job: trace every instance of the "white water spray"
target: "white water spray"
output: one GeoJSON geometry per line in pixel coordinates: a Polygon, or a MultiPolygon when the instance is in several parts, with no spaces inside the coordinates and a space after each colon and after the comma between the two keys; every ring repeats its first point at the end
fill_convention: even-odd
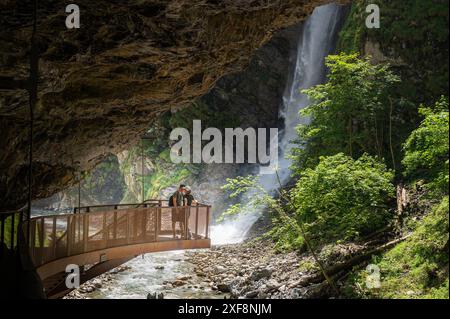
{"type": "MultiPolygon", "coordinates": [[[[308,123],[308,118],[300,118],[299,111],[309,105],[308,97],[299,92],[303,89],[309,88],[325,81],[327,71],[324,61],[325,57],[334,52],[337,37],[344,14],[344,7],[334,4],[317,7],[309,19],[304,23],[302,32],[299,40],[292,79],[287,85],[283,100],[283,108],[280,113],[280,118],[284,118],[284,129],[279,135],[279,157],[278,172],[283,186],[289,181],[291,173],[289,168],[292,163],[286,157],[290,152],[293,146],[292,142],[296,137],[296,126],[308,123]]],[[[260,212],[250,209],[247,213],[239,215],[234,219],[211,227],[211,236],[213,245],[238,243],[245,239],[248,232],[259,216],[260,212]]],[[[279,187],[278,178],[274,175],[260,175],[260,183],[268,193],[273,194],[279,187]]]]}

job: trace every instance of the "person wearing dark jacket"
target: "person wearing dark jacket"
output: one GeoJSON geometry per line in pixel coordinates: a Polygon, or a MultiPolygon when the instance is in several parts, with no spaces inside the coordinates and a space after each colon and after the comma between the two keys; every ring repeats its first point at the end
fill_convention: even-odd
{"type": "Polygon", "coordinates": [[[196,201],[190,189],[186,189],[186,192],[184,196],[184,205],[187,206],[194,206],[198,204],[197,199],[196,201]]]}
{"type": "Polygon", "coordinates": [[[169,199],[169,206],[175,207],[172,210],[172,222],[173,238],[176,238],[176,223],[179,222],[182,235],[183,235],[185,226],[185,215],[183,206],[184,204],[184,194],[186,190],[186,186],[182,183],[177,190],[172,195],[169,199]]]}

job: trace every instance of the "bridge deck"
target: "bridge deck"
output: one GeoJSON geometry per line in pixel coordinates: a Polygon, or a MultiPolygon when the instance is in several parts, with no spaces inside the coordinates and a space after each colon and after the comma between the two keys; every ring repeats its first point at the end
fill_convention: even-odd
{"type": "Polygon", "coordinates": [[[167,201],[151,200],[141,204],[98,206],[83,207],[75,210],[74,214],[70,214],[35,217],[23,222],[23,228],[28,235],[27,245],[32,262],[43,282],[49,297],[59,297],[67,293],[68,289],[62,286],[66,268],[70,264],[81,266],[87,266],[94,270],[89,274],[83,277],[83,281],[87,280],[108,270],[140,254],[153,252],[186,249],[209,248],[210,244],[208,230],[210,206],[202,205],[176,208],[167,206],[167,201]],[[175,220],[175,234],[172,227],[175,220]]]}

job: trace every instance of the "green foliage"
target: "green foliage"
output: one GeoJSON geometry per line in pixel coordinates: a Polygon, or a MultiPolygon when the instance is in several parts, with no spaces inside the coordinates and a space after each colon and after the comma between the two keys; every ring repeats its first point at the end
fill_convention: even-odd
{"type": "Polygon", "coordinates": [[[134,203],[142,200],[142,182],[144,182],[144,195],[146,199],[158,198],[162,190],[174,186],[178,185],[182,182],[186,182],[198,173],[196,166],[189,164],[180,164],[174,165],[170,159],[170,150],[167,148],[162,148],[147,141],[144,144],[144,152],[145,162],[151,159],[151,172],[142,176],[142,172],[134,172],[134,163],[140,163],[142,154],[141,145],[136,146],[129,151],[127,156],[121,164],[122,173],[127,176],[136,176],[131,181],[135,182],[127,188],[125,195],[122,200],[123,203],[134,203]],[[160,153],[156,152],[161,149],[160,153]]]}
{"type": "Polygon", "coordinates": [[[200,102],[195,103],[174,113],[167,112],[154,121],[146,134],[146,139],[143,143],[144,151],[144,157],[151,160],[152,166],[151,172],[143,176],[141,172],[133,172],[133,166],[136,162],[141,160],[142,145],[137,145],[129,150],[127,158],[121,164],[121,170],[125,176],[135,176],[136,178],[132,180],[134,185],[129,185],[122,202],[135,202],[141,200],[142,196],[142,182],[144,182],[144,194],[147,199],[159,197],[160,192],[165,189],[193,179],[201,170],[204,164],[173,164],[170,158],[170,145],[168,137],[172,128],[182,127],[192,131],[192,121],[197,119],[202,120],[202,126],[222,128],[227,127],[233,127],[238,125],[238,119],[227,111],[214,110],[211,106],[200,102]]]}
{"type": "Polygon", "coordinates": [[[239,177],[235,179],[228,179],[222,190],[230,192],[230,198],[239,198],[238,203],[232,206],[223,214],[219,220],[251,211],[261,211],[268,210],[274,212],[273,227],[268,234],[275,242],[275,248],[281,251],[290,250],[299,250],[304,248],[305,240],[303,234],[319,244],[331,241],[354,239],[382,228],[390,221],[390,215],[387,204],[392,198],[394,191],[394,187],[391,182],[394,174],[381,163],[368,155],[364,155],[356,161],[342,153],[334,156],[321,158],[320,162],[315,169],[308,169],[304,171],[296,186],[289,192],[281,191],[278,198],[274,198],[265,191],[260,185],[256,176],[239,177]],[[301,230],[303,224],[304,234],[301,230]],[[287,200],[290,195],[291,200],[287,200]]]}
{"type": "Polygon", "coordinates": [[[350,54],[353,53],[359,53],[363,44],[367,29],[364,24],[365,18],[365,11],[363,8],[363,1],[354,1],[345,23],[340,33],[337,46],[338,52],[342,52],[350,54]]]}
{"type": "Polygon", "coordinates": [[[13,249],[15,248],[12,243],[16,244],[17,242],[17,231],[20,219],[20,215],[19,214],[15,214],[14,219],[14,227],[12,224],[13,219],[12,215],[7,216],[9,217],[4,216],[0,216],[0,218],[5,218],[4,221],[4,242],[7,248],[9,249],[13,249]],[[13,239],[12,237],[11,230],[14,229],[13,239]]]}
{"type": "Polygon", "coordinates": [[[243,214],[251,212],[259,212],[270,211],[274,216],[272,220],[273,228],[265,235],[271,238],[275,243],[275,249],[278,251],[299,250],[304,248],[304,239],[301,235],[300,227],[294,217],[289,212],[283,204],[281,199],[288,196],[287,191],[281,190],[278,198],[275,198],[266,191],[261,185],[257,176],[250,175],[245,177],[238,177],[234,179],[227,179],[227,184],[222,187],[223,190],[229,192],[231,199],[236,199],[237,203],[230,206],[217,220],[221,222],[228,218],[232,218],[239,214],[243,214]]]}
{"type": "MultiPolygon", "coordinates": [[[[117,157],[114,155],[110,154],[90,172],[84,172],[82,177],[81,186],[81,202],[83,205],[106,204],[110,204],[120,202],[126,192],[126,186],[123,175],[120,170],[120,166],[117,157]]],[[[77,204],[78,200],[78,186],[71,188],[68,192],[68,194],[77,204]]]]}
{"type": "MultiPolygon", "coordinates": [[[[58,210],[71,212],[73,207],[77,207],[80,199],[81,206],[115,204],[121,202],[125,196],[129,193],[125,181],[117,156],[113,154],[108,154],[93,170],[80,172],[79,179],[75,185],[65,190],[63,194],[62,205],[58,210]],[[80,190],[81,197],[78,195],[80,190]]],[[[130,202],[136,202],[134,200],[130,202]]]]}
{"type": "Polygon", "coordinates": [[[372,263],[379,266],[381,273],[381,289],[367,289],[365,285],[366,271],[357,272],[349,281],[350,290],[359,297],[384,298],[449,298],[449,257],[448,252],[449,230],[449,205],[447,195],[429,214],[425,216],[421,223],[409,238],[396,246],[391,250],[379,256],[373,258],[372,263]]]}
{"type": "Polygon", "coordinates": [[[305,247],[305,243],[304,239],[299,232],[297,227],[290,223],[286,223],[282,221],[282,219],[275,217],[272,221],[274,227],[266,234],[275,242],[274,249],[279,252],[296,251],[302,251],[305,247]]]}
{"type": "Polygon", "coordinates": [[[391,158],[389,134],[390,106],[389,93],[399,80],[389,69],[389,65],[371,65],[368,59],[359,59],[356,54],[330,55],[326,60],[326,64],[330,70],[327,83],[303,91],[312,101],[311,105],[303,110],[300,115],[310,117],[310,123],[298,126],[299,147],[293,150],[294,165],[298,167],[312,167],[317,163],[320,156],[332,155],[340,152],[356,158],[365,153],[384,158],[391,158]]]}
{"type": "Polygon", "coordinates": [[[187,169],[181,166],[177,166],[177,167],[169,172],[163,168],[158,167],[156,171],[150,175],[150,179],[146,179],[146,199],[158,198],[161,190],[169,187],[178,185],[187,180],[191,176],[191,172],[187,169]]]}
{"type": "Polygon", "coordinates": [[[408,77],[416,82],[415,88],[418,94],[432,101],[448,91],[448,43],[449,1],[433,0],[425,1],[409,0],[397,1],[383,0],[369,1],[380,5],[381,11],[381,28],[369,30],[369,37],[379,42],[385,52],[394,52],[393,58],[399,58],[409,66],[405,73],[408,77]]]}
{"type": "Polygon", "coordinates": [[[423,179],[427,182],[426,186],[434,192],[444,193],[448,194],[449,174],[449,108],[448,99],[443,98],[432,108],[421,107],[420,112],[425,118],[417,129],[413,131],[404,146],[405,154],[403,161],[406,176],[413,180],[423,179]]]}
{"type": "Polygon", "coordinates": [[[273,208],[278,206],[278,202],[273,197],[269,195],[259,182],[259,177],[254,175],[248,175],[247,177],[239,176],[233,179],[229,178],[225,181],[228,183],[221,187],[221,189],[229,193],[229,198],[237,200],[239,201],[235,204],[231,205],[228,209],[219,216],[218,220],[219,222],[223,221],[227,218],[232,218],[239,214],[247,213],[251,211],[257,211],[262,212],[267,207],[273,208]]]}
{"type": "Polygon", "coordinates": [[[346,23],[341,31],[338,47],[340,51],[351,53],[357,52],[364,53],[364,44],[368,41],[380,44],[382,53],[397,63],[396,67],[402,79],[398,94],[417,104],[426,101],[436,101],[440,95],[447,94],[448,88],[448,44],[449,2],[438,0],[419,1],[415,0],[394,1],[390,0],[357,0],[352,3],[352,8],[346,23]],[[372,3],[379,5],[381,13],[381,27],[377,29],[367,29],[364,24],[367,16],[365,9],[367,5],[372,3]]]}
{"type": "Polygon", "coordinates": [[[380,229],[390,221],[390,215],[387,205],[394,195],[394,187],[392,183],[393,173],[386,169],[385,165],[372,157],[365,155],[356,160],[342,154],[338,154],[334,156],[320,158],[320,163],[313,169],[306,169],[302,174],[295,187],[290,191],[297,213],[297,217],[303,224],[306,232],[314,241],[323,242],[334,240],[345,240],[354,239],[380,229]]]}

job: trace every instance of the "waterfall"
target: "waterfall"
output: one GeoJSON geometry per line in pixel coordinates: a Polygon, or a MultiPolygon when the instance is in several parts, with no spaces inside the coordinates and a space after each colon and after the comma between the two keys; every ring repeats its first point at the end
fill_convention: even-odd
{"type": "MultiPolygon", "coordinates": [[[[324,61],[325,57],[334,52],[338,34],[345,16],[346,8],[335,3],[315,8],[313,13],[304,23],[298,44],[296,57],[292,66],[293,72],[290,80],[288,81],[283,99],[283,106],[279,115],[284,122],[284,128],[279,134],[279,155],[278,172],[283,185],[288,182],[291,174],[289,167],[291,163],[286,157],[290,152],[293,146],[292,142],[296,137],[296,125],[308,123],[308,118],[300,118],[299,111],[309,105],[308,98],[299,91],[325,82],[327,70],[324,61]]],[[[211,236],[213,244],[223,244],[236,243],[242,241],[252,226],[258,218],[260,213],[249,208],[249,212],[239,215],[236,219],[211,227],[211,236]]],[[[279,187],[276,175],[260,175],[260,183],[268,192],[273,194],[279,187]]]]}

